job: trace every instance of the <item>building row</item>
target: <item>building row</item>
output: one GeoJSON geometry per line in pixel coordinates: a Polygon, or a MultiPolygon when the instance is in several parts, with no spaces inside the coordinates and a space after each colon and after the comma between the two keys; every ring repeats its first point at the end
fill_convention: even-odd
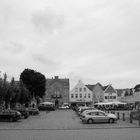
{"type": "Polygon", "coordinates": [[[80,79],[78,82],[73,88],[74,89],[70,90],[70,85],[68,77],[63,79],[56,76],[55,77],[50,79],[46,79],[46,93],[44,99],[46,101],[50,101],[55,103],[56,104],[60,105],[66,102],[66,103],[75,104],[81,104],[85,103],[88,104],[92,104],[100,102],[109,102],[118,101],[119,98],[118,97],[117,90],[113,88],[114,87],[110,84],[106,86],[103,86],[99,83],[98,83],[94,85],[85,85],[80,79]]]}
{"type": "Polygon", "coordinates": [[[106,86],[103,86],[99,83],[98,83],[94,85],[86,85],[80,80],[79,80],[75,87],[70,91],[69,98],[69,102],[72,104],[81,104],[86,103],[87,105],[92,104],[94,104],[100,102],[111,102],[118,101],[117,90],[114,89],[110,84],[106,86]]]}
{"type": "Polygon", "coordinates": [[[120,101],[130,103],[136,103],[140,104],[140,85],[136,85],[134,88],[128,89],[116,89],[110,84],[106,86],[104,86],[99,83],[92,85],[85,85],[80,79],[78,82],[70,91],[70,83],[68,78],[59,78],[58,76],[54,76],[56,77],[50,79],[46,79],[46,92],[45,94],[44,101],[49,101],[53,102],[58,105],[60,105],[64,103],[69,103],[74,105],[77,104],[81,104],[86,103],[87,105],[89,104],[93,104],[101,102],[111,102],[120,101]]]}

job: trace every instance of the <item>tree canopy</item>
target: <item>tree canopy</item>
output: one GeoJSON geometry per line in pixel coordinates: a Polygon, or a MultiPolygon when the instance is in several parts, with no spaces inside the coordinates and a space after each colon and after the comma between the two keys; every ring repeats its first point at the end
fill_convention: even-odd
{"type": "Polygon", "coordinates": [[[43,96],[44,94],[45,96],[45,91],[46,79],[44,75],[39,72],[36,71],[31,69],[27,69],[23,70],[23,71],[20,76],[20,79],[26,87],[31,93],[32,97],[36,97],[35,98],[38,96],[42,98],[43,96]]]}
{"type": "Polygon", "coordinates": [[[135,91],[136,92],[140,91],[140,84],[139,84],[134,87],[135,91]]]}

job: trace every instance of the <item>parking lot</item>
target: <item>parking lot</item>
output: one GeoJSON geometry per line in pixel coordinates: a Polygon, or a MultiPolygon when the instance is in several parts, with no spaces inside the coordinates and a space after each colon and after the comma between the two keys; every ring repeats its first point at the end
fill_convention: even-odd
{"type": "Polygon", "coordinates": [[[40,114],[36,116],[30,116],[30,117],[26,119],[22,119],[17,122],[0,122],[0,130],[5,130],[3,129],[10,130],[29,130],[27,129],[36,130],[44,130],[64,130],[83,129],[100,129],[104,128],[108,129],[113,128],[124,128],[139,127],[137,121],[133,121],[133,123],[130,123],[128,118],[124,121],[120,118],[121,119],[116,122],[118,123],[111,123],[113,124],[107,123],[101,123],[87,124],[83,124],[77,114],[72,110],[58,110],[49,112],[44,111],[40,112],[40,114]]]}

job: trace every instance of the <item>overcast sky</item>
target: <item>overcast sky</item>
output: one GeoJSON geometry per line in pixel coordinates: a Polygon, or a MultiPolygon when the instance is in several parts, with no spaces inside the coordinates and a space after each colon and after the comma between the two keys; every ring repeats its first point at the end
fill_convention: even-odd
{"type": "Polygon", "coordinates": [[[7,73],[9,78],[13,76],[18,79],[21,72],[26,68],[34,69],[44,74],[48,78],[58,75],[63,78],[70,78],[72,88],[80,78],[85,84],[95,84],[99,82],[104,85],[111,84],[116,88],[134,87],[135,85],[140,83],[140,8],[140,0],[0,0],[0,70],[7,73]]]}

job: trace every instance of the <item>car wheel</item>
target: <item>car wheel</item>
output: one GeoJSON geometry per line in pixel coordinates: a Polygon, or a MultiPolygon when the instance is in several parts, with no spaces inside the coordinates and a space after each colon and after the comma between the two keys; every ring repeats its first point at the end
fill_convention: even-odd
{"type": "Polygon", "coordinates": [[[109,121],[109,123],[114,123],[114,119],[112,118],[110,118],[109,121]]]}
{"type": "Polygon", "coordinates": [[[88,122],[90,124],[92,124],[94,122],[93,119],[88,119],[87,123],[88,122]]]}

